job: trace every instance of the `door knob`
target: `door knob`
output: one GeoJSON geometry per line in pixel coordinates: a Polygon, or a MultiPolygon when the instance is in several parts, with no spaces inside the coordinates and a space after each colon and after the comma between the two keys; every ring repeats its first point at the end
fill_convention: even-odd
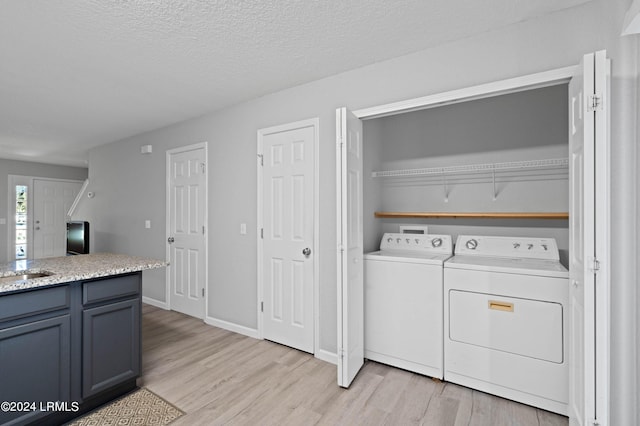
{"type": "Polygon", "coordinates": [[[174,237],[169,237],[167,241],[171,244],[172,243],[175,241],[174,237]]]}
{"type": "Polygon", "coordinates": [[[303,248],[302,254],[305,256],[309,256],[311,253],[311,249],[309,248],[305,248],[304,250],[303,248]]]}

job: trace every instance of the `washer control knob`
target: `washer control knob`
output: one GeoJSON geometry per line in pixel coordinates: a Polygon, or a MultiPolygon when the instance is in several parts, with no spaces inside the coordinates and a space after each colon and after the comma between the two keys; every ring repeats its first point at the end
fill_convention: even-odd
{"type": "Polygon", "coordinates": [[[441,238],[437,237],[439,238],[435,238],[431,241],[432,247],[436,248],[441,246],[443,242],[441,238]]]}
{"type": "Polygon", "coordinates": [[[518,249],[520,247],[520,243],[513,243],[513,247],[514,249],[518,249]]]}
{"type": "Polygon", "coordinates": [[[528,244],[528,250],[531,250],[532,249],[534,245],[532,244],[528,244]]]}
{"type": "Polygon", "coordinates": [[[416,238],[414,239],[416,244],[419,244],[420,243],[420,239],[418,238],[416,238]]]}
{"type": "Polygon", "coordinates": [[[387,242],[390,243],[393,241],[393,238],[389,237],[388,239],[387,237],[387,242]]]}
{"type": "Polygon", "coordinates": [[[396,243],[400,244],[399,243],[401,242],[401,238],[396,238],[396,243]]]}
{"type": "Polygon", "coordinates": [[[475,250],[477,248],[478,244],[477,240],[473,239],[466,241],[466,247],[471,250],[475,250]]]}
{"type": "Polygon", "coordinates": [[[406,238],[406,243],[409,244],[410,244],[410,238],[406,238]]]}

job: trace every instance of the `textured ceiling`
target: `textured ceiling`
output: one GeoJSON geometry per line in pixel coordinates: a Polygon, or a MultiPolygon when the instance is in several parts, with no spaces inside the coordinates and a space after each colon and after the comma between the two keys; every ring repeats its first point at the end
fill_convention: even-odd
{"type": "Polygon", "coordinates": [[[87,150],[95,146],[168,125],[288,87],[543,15],[586,2],[579,0],[248,0],[1,0],[0,5],[0,157],[72,165],[86,165],[87,150]]]}

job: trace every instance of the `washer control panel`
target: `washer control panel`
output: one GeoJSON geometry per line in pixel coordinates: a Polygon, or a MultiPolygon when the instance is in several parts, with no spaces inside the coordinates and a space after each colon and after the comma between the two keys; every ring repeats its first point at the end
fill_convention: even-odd
{"type": "Polygon", "coordinates": [[[531,259],[552,260],[559,260],[559,252],[555,238],[510,237],[494,236],[468,236],[460,235],[457,239],[455,249],[455,255],[474,255],[531,259]]]}
{"type": "Polygon", "coordinates": [[[380,250],[393,250],[416,251],[421,251],[433,253],[453,254],[453,247],[451,235],[406,234],[408,233],[385,233],[382,238],[380,246],[380,250]]]}

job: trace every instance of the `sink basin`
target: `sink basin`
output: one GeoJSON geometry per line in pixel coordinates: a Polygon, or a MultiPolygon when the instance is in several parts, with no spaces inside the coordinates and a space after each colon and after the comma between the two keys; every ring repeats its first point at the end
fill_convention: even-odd
{"type": "Polygon", "coordinates": [[[52,274],[48,273],[39,272],[37,273],[29,273],[18,275],[16,278],[19,280],[24,280],[49,276],[52,274]]]}
{"type": "Polygon", "coordinates": [[[44,277],[49,276],[54,274],[46,272],[32,272],[30,273],[25,273],[4,277],[0,277],[0,284],[4,284],[12,282],[44,277]]]}

